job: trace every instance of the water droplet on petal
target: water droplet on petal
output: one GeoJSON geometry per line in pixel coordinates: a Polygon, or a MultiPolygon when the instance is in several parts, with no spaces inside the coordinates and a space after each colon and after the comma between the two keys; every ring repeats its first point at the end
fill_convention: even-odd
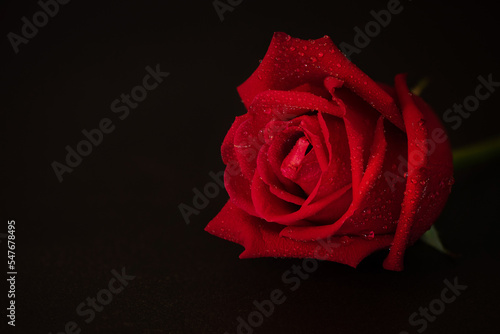
{"type": "Polygon", "coordinates": [[[369,233],[363,235],[364,238],[370,240],[374,239],[375,235],[374,231],[370,231],[369,233]]]}
{"type": "Polygon", "coordinates": [[[448,185],[451,186],[455,183],[455,179],[452,177],[451,176],[448,180],[448,185]]]}
{"type": "Polygon", "coordinates": [[[350,242],[351,240],[352,239],[348,236],[344,236],[340,238],[340,240],[342,244],[346,244],[350,242]]]}

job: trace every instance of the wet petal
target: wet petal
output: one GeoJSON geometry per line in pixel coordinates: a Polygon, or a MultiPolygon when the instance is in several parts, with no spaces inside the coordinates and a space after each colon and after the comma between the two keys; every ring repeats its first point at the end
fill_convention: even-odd
{"type": "Polygon", "coordinates": [[[406,84],[406,75],[398,75],[395,79],[395,88],[400,101],[408,137],[408,180],[400,217],[394,239],[394,243],[384,263],[384,268],[398,271],[403,269],[403,259],[406,248],[418,239],[430,227],[442,210],[451,190],[453,169],[451,151],[448,140],[444,139],[440,144],[437,140],[436,133],[445,133],[440,121],[430,108],[420,99],[412,95],[409,91],[406,84]]]}
{"type": "Polygon", "coordinates": [[[401,114],[395,103],[393,98],[382,89],[364,73],[347,59],[333,43],[328,36],[312,41],[296,39],[284,33],[279,32],[274,35],[266,55],[257,69],[243,84],[238,87],[238,91],[247,109],[257,95],[268,90],[282,90],[287,91],[304,84],[309,83],[318,86],[322,84],[324,79],[329,76],[337,78],[344,82],[344,86],[355,93],[370,104],[384,116],[401,129],[405,129],[401,114]]]}
{"type": "Polygon", "coordinates": [[[302,242],[279,237],[279,233],[282,228],[280,225],[269,223],[261,219],[247,214],[229,201],[220,212],[207,226],[204,230],[216,236],[242,245],[246,249],[239,258],[276,257],[311,258],[332,261],[355,267],[367,256],[375,251],[389,247],[393,236],[384,236],[376,237],[371,240],[358,237],[335,237],[324,240],[309,242],[302,242]]]}

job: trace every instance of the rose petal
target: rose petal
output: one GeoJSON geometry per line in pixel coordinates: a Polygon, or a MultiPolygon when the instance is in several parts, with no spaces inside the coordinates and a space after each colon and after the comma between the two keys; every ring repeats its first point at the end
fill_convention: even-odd
{"type": "Polygon", "coordinates": [[[350,150],[344,122],[342,120],[327,114],[319,113],[318,119],[329,155],[329,160],[328,165],[321,177],[319,188],[314,201],[322,198],[327,195],[352,182],[352,176],[350,162],[350,150]]]}
{"type": "Polygon", "coordinates": [[[315,149],[313,149],[306,155],[301,164],[297,174],[293,181],[302,188],[307,196],[308,196],[313,192],[321,178],[322,172],[316,156],[315,149]]]}
{"type": "Polygon", "coordinates": [[[353,206],[357,208],[353,214],[343,224],[336,234],[362,235],[373,233],[376,235],[394,233],[396,228],[396,222],[399,217],[406,181],[403,176],[406,165],[402,162],[407,155],[406,136],[397,128],[382,118],[378,121],[367,169],[364,174],[361,184],[359,193],[354,196],[353,206]],[[398,175],[397,182],[391,184],[387,175],[398,175]]]}
{"type": "Polygon", "coordinates": [[[305,206],[297,205],[288,200],[284,200],[271,192],[270,187],[262,179],[258,172],[254,176],[251,191],[252,201],[255,207],[256,215],[270,222],[276,222],[285,225],[291,225],[295,226],[300,225],[309,225],[309,222],[303,219],[290,219],[286,220],[280,217],[287,217],[291,213],[296,212],[305,206]]]}
{"type": "Polygon", "coordinates": [[[226,167],[224,175],[224,182],[225,188],[234,204],[248,213],[252,215],[256,215],[254,205],[252,201],[251,194],[251,181],[245,178],[241,172],[238,165],[233,161],[226,167]]]}
{"type": "MultiPolygon", "coordinates": [[[[306,200],[300,207],[291,205],[291,203],[284,201],[275,196],[270,190],[268,185],[265,183],[257,172],[253,181],[251,194],[253,203],[258,217],[260,217],[268,221],[290,226],[304,226],[311,225],[309,222],[313,216],[320,213],[327,208],[334,202],[345,203],[344,196],[351,196],[350,192],[351,186],[350,184],[327,196],[317,201],[311,203],[306,200]]],[[[313,197],[314,193],[307,198],[313,197]]],[[[329,212],[333,215],[334,211],[329,212]]]]}
{"type": "Polygon", "coordinates": [[[251,117],[243,122],[241,124],[235,132],[234,141],[234,152],[240,167],[243,174],[248,180],[252,180],[256,167],[256,162],[259,151],[264,142],[257,136],[258,131],[253,126],[251,117]]]}
{"type": "Polygon", "coordinates": [[[288,228],[282,230],[281,235],[295,240],[306,241],[322,239],[336,235],[354,234],[361,235],[371,231],[378,234],[387,234],[395,229],[390,223],[398,218],[404,183],[399,185],[392,193],[390,186],[382,176],[385,170],[392,170],[390,166],[395,165],[398,156],[405,153],[401,143],[405,143],[402,132],[391,126],[384,132],[383,120],[381,116],[377,123],[375,134],[367,170],[360,183],[359,191],[354,194],[354,198],[350,207],[340,219],[328,225],[320,226],[302,227],[296,226],[288,228]],[[389,133],[391,141],[390,151],[387,149],[388,145],[384,133],[389,133]],[[383,212],[379,209],[381,205],[385,206],[383,212]],[[375,205],[378,207],[368,210],[368,208],[375,205]]]}
{"type": "Polygon", "coordinates": [[[314,148],[314,153],[320,166],[322,171],[325,171],[328,167],[330,153],[327,147],[326,148],[327,141],[320,126],[318,117],[322,114],[318,112],[318,116],[305,116],[300,117],[301,122],[299,126],[303,129],[305,135],[314,148]]]}
{"type": "Polygon", "coordinates": [[[301,205],[306,201],[301,195],[299,189],[293,189],[297,192],[291,193],[285,189],[286,188],[281,182],[274,172],[269,164],[267,154],[269,146],[270,145],[266,144],[260,150],[257,162],[257,170],[259,174],[262,179],[269,187],[271,192],[278,197],[286,201],[290,202],[294,204],[301,205]]]}
{"type": "Polygon", "coordinates": [[[205,230],[216,236],[239,244],[245,247],[245,251],[241,254],[240,258],[275,257],[310,258],[333,261],[355,267],[367,256],[375,251],[389,247],[393,236],[383,236],[377,237],[372,240],[367,240],[362,238],[336,237],[316,242],[301,242],[279,237],[280,225],[269,223],[261,219],[249,215],[235,206],[232,202],[228,202],[215,218],[208,224],[205,230]]]}
{"type": "Polygon", "coordinates": [[[335,90],[335,96],[343,101],[346,107],[346,113],[344,119],[350,150],[353,188],[354,194],[359,192],[360,183],[367,165],[376,125],[379,115],[373,108],[351,92],[344,89],[335,90]]]}
{"type": "Polygon", "coordinates": [[[313,111],[318,111],[330,114],[339,117],[343,117],[344,111],[341,107],[324,98],[308,92],[271,90],[267,90],[257,95],[248,109],[250,114],[254,114],[257,120],[256,125],[263,128],[268,122],[274,119],[287,120],[300,116],[313,111]]]}
{"type": "Polygon", "coordinates": [[[394,244],[384,262],[384,269],[399,271],[403,269],[403,259],[406,248],[414,242],[430,227],[442,210],[451,190],[453,169],[451,151],[448,140],[438,143],[435,137],[435,131],[444,131],[440,121],[428,106],[409,92],[406,83],[406,75],[400,74],[395,77],[395,87],[403,112],[403,116],[407,130],[408,140],[408,181],[406,185],[406,194],[404,199],[396,233],[394,239],[394,244]]]}
{"type": "Polygon", "coordinates": [[[293,148],[288,154],[283,161],[281,165],[281,174],[290,180],[294,181],[298,174],[299,170],[306,155],[307,150],[310,146],[310,142],[304,137],[300,137],[296,142],[293,148]]]}
{"type": "Polygon", "coordinates": [[[306,83],[292,89],[290,90],[294,91],[305,92],[311,93],[317,96],[323,97],[323,98],[327,99],[331,98],[329,93],[325,88],[324,86],[320,85],[314,85],[310,83],[306,83]]]}
{"type": "Polygon", "coordinates": [[[257,95],[268,90],[282,90],[287,91],[306,83],[321,85],[326,77],[331,76],[344,81],[344,86],[359,95],[362,99],[371,103],[375,109],[404,131],[405,129],[401,114],[392,98],[364,73],[347,59],[333,43],[328,36],[315,40],[308,41],[292,38],[286,34],[277,32],[274,35],[266,55],[257,69],[243,84],[238,87],[238,91],[247,109],[257,95]]]}
{"type": "Polygon", "coordinates": [[[221,153],[224,164],[228,164],[229,161],[236,161],[237,159],[234,150],[234,138],[237,130],[241,124],[249,118],[249,114],[244,114],[244,115],[236,117],[234,121],[224,139],[221,149],[221,153]]]}
{"type": "Polygon", "coordinates": [[[292,126],[277,134],[271,142],[267,154],[267,158],[271,169],[283,185],[284,185],[285,189],[291,193],[298,195],[300,193],[299,186],[282,174],[281,167],[283,161],[291,150],[298,139],[303,136],[303,133],[299,127],[292,126]]]}

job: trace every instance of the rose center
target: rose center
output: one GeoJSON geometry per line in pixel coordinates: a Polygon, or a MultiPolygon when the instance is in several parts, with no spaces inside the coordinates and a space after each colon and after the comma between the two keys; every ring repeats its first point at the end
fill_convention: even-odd
{"type": "Polygon", "coordinates": [[[296,178],[303,160],[308,152],[312,149],[312,146],[305,136],[298,139],[296,143],[290,152],[283,161],[281,167],[281,171],[283,175],[289,179],[293,180],[296,178]]]}

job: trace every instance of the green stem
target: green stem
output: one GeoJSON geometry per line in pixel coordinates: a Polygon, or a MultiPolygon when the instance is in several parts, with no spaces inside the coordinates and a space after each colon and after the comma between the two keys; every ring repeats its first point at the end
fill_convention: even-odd
{"type": "Polygon", "coordinates": [[[453,158],[454,168],[457,170],[462,169],[485,162],[496,157],[500,155],[500,137],[496,137],[486,141],[475,144],[469,145],[465,147],[459,149],[453,150],[453,158]]]}

